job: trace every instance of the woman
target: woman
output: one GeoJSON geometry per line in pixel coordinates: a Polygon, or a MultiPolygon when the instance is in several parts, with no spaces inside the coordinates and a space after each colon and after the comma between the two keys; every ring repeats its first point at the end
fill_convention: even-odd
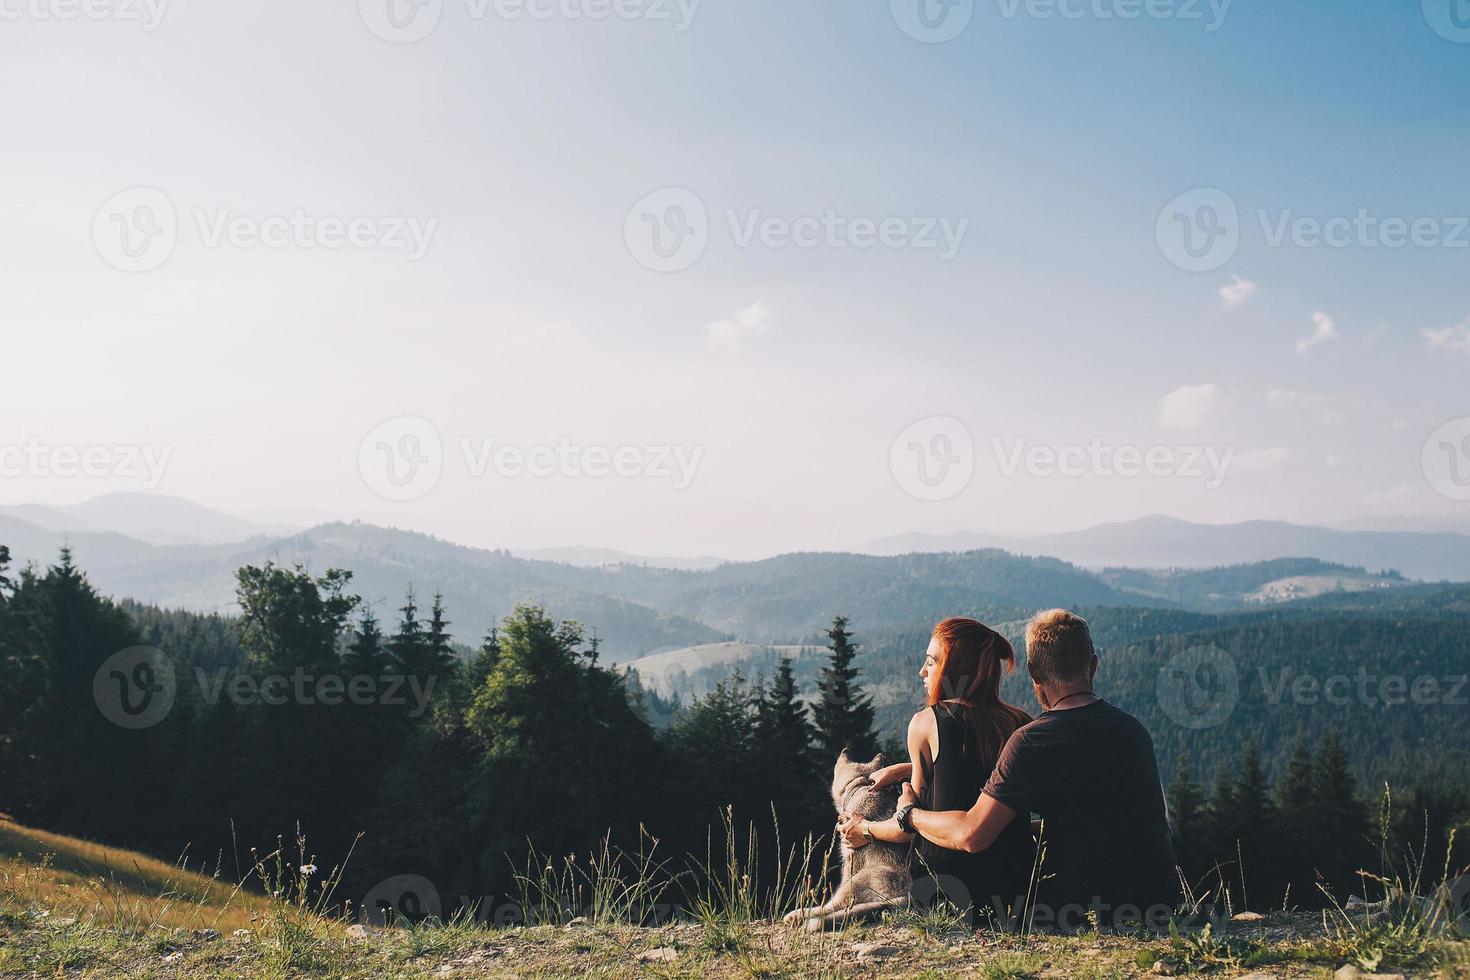
{"type": "MultiPolygon", "coordinates": [[[[1006,741],[1016,729],[1033,720],[1025,712],[1000,699],[1000,676],[1015,669],[1015,653],[1007,639],[974,619],[954,617],[936,625],[919,674],[924,687],[926,708],[913,715],[906,734],[910,761],[881,769],[872,777],[878,787],[911,781],[926,810],[968,810],[974,805],[1006,741]]],[[[973,925],[984,908],[1006,918],[1024,901],[1035,854],[1028,821],[1014,820],[992,847],[976,855],[947,850],[920,839],[916,848],[924,863],[916,869],[916,880],[929,873],[949,899],[970,908],[973,925]]],[[[849,847],[861,847],[872,839],[901,843],[914,839],[892,819],[875,823],[853,817],[840,828],[849,847]]]]}

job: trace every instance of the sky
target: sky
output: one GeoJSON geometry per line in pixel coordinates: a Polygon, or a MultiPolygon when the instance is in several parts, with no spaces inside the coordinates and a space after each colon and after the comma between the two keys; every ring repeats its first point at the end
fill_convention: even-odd
{"type": "Polygon", "coordinates": [[[604,546],[647,554],[747,556],[846,547],[904,531],[1051,532],[1158,513],[1210,523],[1265,518],[1317,523],[1470,519],[1470,195],[1463,175],[1470,143],[1470,11],[1440,0],[1344,4],[1338,0],[869,0],[841,5],[769,0],[261,0],[0,0],[0,503],[71,503],[114,491],[147,490],[266,520],[359,519],[417,529],[481,547],[604,546]]]}

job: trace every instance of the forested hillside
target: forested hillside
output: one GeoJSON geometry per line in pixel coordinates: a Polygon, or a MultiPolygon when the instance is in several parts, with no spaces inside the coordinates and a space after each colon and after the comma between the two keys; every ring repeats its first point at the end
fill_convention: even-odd
{"type": "MultiPolygon", "coordinates": [[[[777,654],[727,666],[703,697],[670,703],[612,668],[588,630],[522,606],[473,649],[452,641],[453,609],[436,596],[404,596],[397,611],[380,619],[358,596],[351,572],[247,565],[236,576],[240,618],[171,612],[100,597],[67,552],[47,568],[0,574],[0,807],[28,823],[173,855],[186,844],[213,854],[262,844],[302,827],[327,862],[346,855],[361,832],[347,887],[358,889],[408,868],[457,893],[479,895],[510,888],[512,864],[535,852],[565,854],[594,847],[606,835],[630,845],[652,832],[672,854],[698,853],[726,804],[744,819],[768,819],[773,806],[786,837],[831,831],[825,776],[838,746],[894,745],[917,700],[916,677],[928,626],[862,633],[841,620],[811,635],[794,660],[777,654]]],[[[1435,840],[1467,815],[1464,706],[1469,611],[1458,592],[1413,597],[1403,607],[1314,605],[1242,615],[1128,608],[1087,609],[1103,652],[1099,690],[1145,721],[1184,820],[1178,829],[1189,873],[1202,876],[1244,839],[1262,889],[1322,879],[1349,888],[1384,781],[1397,793],[1396,841],[1413,840],[1413,821],[1429,818],[1435,840]],[[1438,678],[1434,699],[1328,702],[1303,697],[1296,678],[1359,677],[1380,695],[1386,678],[1438,678]]],[[[991,620],[1018,640],[1026,607],[1006,607],[991,620]]],[[[1022,673],[1007,680],[1008,697],[1035,711],[1022,673]]]]}

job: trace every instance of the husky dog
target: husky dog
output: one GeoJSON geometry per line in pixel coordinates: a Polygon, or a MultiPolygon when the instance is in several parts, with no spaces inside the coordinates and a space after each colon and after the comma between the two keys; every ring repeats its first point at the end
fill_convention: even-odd
{"type": "MultiPolygon", "coordinates": [[[[909,905],[912,877],[909,867],[910,845],[875,840],[856,851],[842,844],[842,881],[829,902],[819,907],[795,909],[783,918],[788,923],[802,922],[808,931],[818,931],[828,925],[839,925],[850,918],[873,917],[887,910],[909,905]]],[[[871,774],[884,765],[881,755],[866,763],[851,761],[845,749],[836,762],[831,792],[838,817],[855,814],[872,821],[882,821],[894,816],[899,795],[897,786],[873,792],[871,774]]]]}

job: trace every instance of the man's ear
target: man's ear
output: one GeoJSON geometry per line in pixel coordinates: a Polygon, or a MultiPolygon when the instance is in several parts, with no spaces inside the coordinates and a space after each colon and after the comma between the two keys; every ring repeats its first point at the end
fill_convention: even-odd
{"type": "Polygon", "coordinates": [[[1099,666],[1099,659],[1096,653],[1094,653],[1091,658],[1090,673],[1090,680],[1094,680],[1099,666]]]}

